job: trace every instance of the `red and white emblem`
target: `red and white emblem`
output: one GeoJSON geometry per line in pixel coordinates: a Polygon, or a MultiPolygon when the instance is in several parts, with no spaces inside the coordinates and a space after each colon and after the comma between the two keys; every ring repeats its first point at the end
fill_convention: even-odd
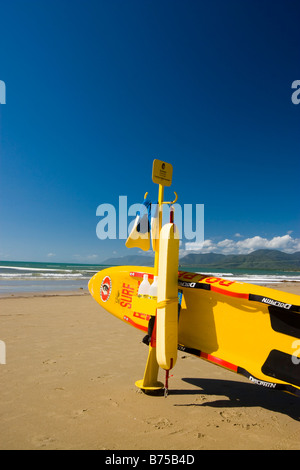
{"type": "Polygon", "coordinates": [[[109,276],[106,276],[102,281],[100,291],[100,295],[101,299],[103,302],[107,302],[110,296],[111,292],[112,284],[111,280],[109,276]]]}

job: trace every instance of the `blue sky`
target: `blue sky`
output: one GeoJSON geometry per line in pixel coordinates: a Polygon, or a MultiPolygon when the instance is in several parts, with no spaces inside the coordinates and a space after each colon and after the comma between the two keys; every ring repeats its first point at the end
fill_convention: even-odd
{"type": "Polygon", "coordinates": [[[294,0],[188,0],[80,0],[1,0],[0,5],[0,79],[6,83],[6,104],[0,104],[0,260],[90,262],[99,263],[109,257],[131,254],[124,246],[124,240],[99,240],[96,235],[96,208],[104,202],[118,206],[119,195],[127,195],[129,205],[142,201],[145,191],[155,200],[158,190],[151,180],[152,160],[156,158],[173,163],[173,187],[166,189],[166,199],[173,198],[173,190],[178,192],[180,204],[205,204],[205,246],[182,242],[182,253],[192,250],[245,253],[258,248],[275,248],[291,252],[300,250],[299,202],[300,106],[292,103],[292,82],[300,78],[299,43],[300,3],[294,0]]]}

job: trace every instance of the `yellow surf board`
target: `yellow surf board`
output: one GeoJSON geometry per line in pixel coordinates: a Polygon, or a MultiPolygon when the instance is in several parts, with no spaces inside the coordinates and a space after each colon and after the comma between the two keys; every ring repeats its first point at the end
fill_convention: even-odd
{"type": "MultiPolygon", "coordinates": [[[[179,294],[178,299],[182,298],[178,324],[178,348],[247,377],[254,383],[268,388],[281,389],[300,396],[300,296],[279,291],[265,287],[231,281],[215,277],[188,272],[179,272],[178,283],[179,294]]],[[[125,322],[147,333],[149,316],[155,314],[156,306],[152,301],[136,303],[139,285],[143,279],[143,274],[148,274],[151,283],[153,278],[155,268],[130,266],[108,268],[96,274],[89,282],[89,290],[97,302],[109,312],[125,322]]]]}

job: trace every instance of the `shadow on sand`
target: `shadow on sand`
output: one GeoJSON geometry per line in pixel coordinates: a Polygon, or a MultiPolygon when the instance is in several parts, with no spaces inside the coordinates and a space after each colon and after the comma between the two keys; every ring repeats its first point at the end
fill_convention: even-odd
{"type": "Polygon", "coordinates": [[[207,395],[208,398],[218,396],[223,397],[218,400],[211,401],[198,404],[193,403],[176,405],[174,406],[196,406],[222,408],[251,407],[260,407],[275,412],[281,413],[286,415],[297,421],[300,421],[300,398],[294,396],[284,392],[265,388],[249,383],[227,380],[200,378],[182,378],[183,381],[198,388],[199,389],[177,390],[170,390],[169,395],[207,395]],[[224,399],[225,395],[229,399],[224,399]]]}

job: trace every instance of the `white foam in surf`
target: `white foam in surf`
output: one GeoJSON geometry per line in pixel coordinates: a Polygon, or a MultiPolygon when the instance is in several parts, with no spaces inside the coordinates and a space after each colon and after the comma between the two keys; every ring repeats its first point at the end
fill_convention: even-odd
{"type": "Polygon", "coordinates": [[[33,279],[37,280],[42,279],[50,279],[48,280],[55,279],[67,280],[70,279],[80,279],[84,278],[83,274],[79,273],[72,274],[72,273],[67,274],[67,273],[60,274],[56,273],[57,274],[45,273],[38,274],[36,273],[22,273],[24,274],[18,273],[14,274],[8,273],[0,273],[0,280],[7,280],[11,279],[20,280],[24,279],[24,280],[28,279],[32,280],[33,279]]]}
{"type": "Polygon", "coordinates": [[[240,274],[226,273],[210,273],[201,272],[197,273],[213,277],[216,277],[236,282],[243,282],[253,284],[270,284],[284,282],[284,281],[289,282],[300,282],[300,276],[296,275],[290,275],[269,274],[271,275],[265,274],[261,275],[255,274],[244,274],[238,275],[240,274]]]}

